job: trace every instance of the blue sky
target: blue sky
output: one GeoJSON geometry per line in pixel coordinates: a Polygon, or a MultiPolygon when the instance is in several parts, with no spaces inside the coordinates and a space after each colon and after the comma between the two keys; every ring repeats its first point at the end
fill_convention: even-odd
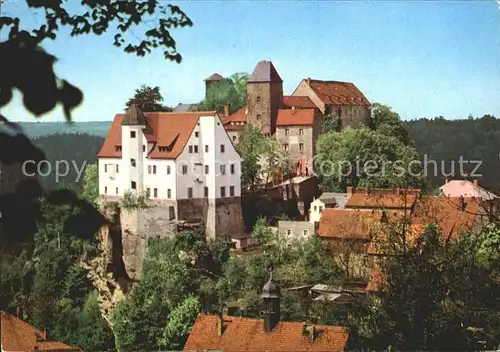
{"type": "MultiPolygon", "coordinates": [[[[72,37],[63,31],[56,41],[43,44],[46,50],[58,57],[56,72],[83,90],[86,99],[74,113],[74,121],[111,120],[115,113],[122,111],[125,102],[141,84],[159,86],[167,105],[196,102],[204,97],[204,78],[215,72],[227,75],[236,72],[251,72],[258,60],[272,60],[284,81],[284,93],[290,95],[303,77],[354,82],[372,102],[380,102],[390,105],[405,119],[443,115],[447,118],[463,118],[469,115],[479,116],[489,113],[500,117],[500,6],[496,1],[381,1],[188,1],[176,3],[187,13],[194,23],[193,27],[173,30],[178,50],[184,57],[181,64],[165,61],[160,51],[140,59],[112,46],[112,35],[72,37]]],[[[27,27],[42,23],[40,14],[27,8],[24,1],[8,0],[3,5],[3,14],[18,16],[27,27]]],[[[17,94],[3,113],[13,121],[34,121],[23,106],[21,94],[17,94]]],[[[62,109],[58,108],[43,117],[43,121],[64,121],[62,109]]]]}

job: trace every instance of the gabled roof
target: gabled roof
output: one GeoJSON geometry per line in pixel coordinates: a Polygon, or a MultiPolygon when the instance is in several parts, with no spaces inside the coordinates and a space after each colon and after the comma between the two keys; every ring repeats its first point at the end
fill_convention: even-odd
{"type": "Polygon", "coordinates": [[[277,82],[283,82],[277,71],[271,61],[259,61],[254,70],[252,74],[249,78],[247,82],[250,83],[254,83],[277,82]]]}
{"type": "Polygon", "coordinates": [[[283,96],[283,105],[290,108],[294,107],[299,108],[318,108],[308,96],[283,96]]]}
{"type": "Polygon", "coordinates": [[[144,114],[141,109],[136,105],[138,104],[133,103],[129,108],[124,117],[121,124],[125,126],[126,125],[147,125],[147,122],[144,114]]]}
{"type": "Polygon", "coordinates": [[[446,197],[461,197],[459,196],[468,197],[474,197],[479,198],[483,200],[490,200],[495,199],[499,197],[492,193],[486,190],[475,183],[470,181],[464,180],[451,180],[439,188],[446,197]]]}
{"type": "MultiPolygon", "coordinates": [[[[155,112],[153,113],[145,113],[145,117],[147,121],[148,128],[143,131],[148,142],[155,143],[154,148],[147,158],[158,159],[176,159],[182,151],[199,119],[202,116],[215,116],[216,112],[166,113],[168,112],[155,112]],[[158,147],[168,147],[167,151],[160,151],[158,147]]],[[[101,158],[121,158],[122,152],[117,150],[116,146],[122,146],[122,138],[121,123],[124,118],[124,114],[117,114],[112,123],[103,145],[97,156],[101,158]]]]}
{"type": "Polygon", "coordinates": [[[337,193],[325,192],[323,192],[318,199],[324,203],[326,205],[333,205],[337,204],[336,197],[337,193]]]}
{"type": "Polygon", "coordinates": [[[39,351],[58,351],[63,352],[68,351],[81,351],[80,349],[71,347],[61,342],[54,341],[50,341],[46,339],[43,332],[37,329],[20,319],[6,312],[2,311],[1,314],[1,351],[33,351],[37,346],[39,351]]]}
{"type": "Polygon", "coordinates": [[[359,188],[355,190],[346,204],[346,208],[362,208],[395,209],[411,209],[418,197],[420,190],[410,189],[371,189],[359,188]]]}
{"type": "Polygon", "coordinates": [[[369,241],[371,239],[372,231],[380,222],[382,214],[380,211],[364,211],[330,208],[324,209],[320,219],[318,231],[318,236],[324,238],[353,239],[357,239],[369,241]]]}
{"type": "Polygon", "coordinates": [[[221,75],[217,73],[213,73],[213,74],[206,78],[204,81],[220,81],[224,79],[225,78],[221,75]]]}
{"type": "Polygon", "coordinates": [[[312,126],[314,123],[315,109],[298,109],[294,110],[290,109],[279,109],[278,113],[276,126],[312,126]]]}
{"type": "Polygon", "coordinates": [[[264,332],[264,323],[262,319],[253,319],[230,316],[223,316],[224,326],[222,336],[218,336],[218,328],[219,316],[199,314],[195,322],[184,349],[186,351],[213,350],[227,352],[248,352],[252,351],[281,352],[332,351],[344,351],[349,335],[345,328],[336,326],[315,325],[317,335],[313,341],[304,332],[305,323],[296,322],[281,322],[270,332],[264,332]]]}
{"type": "Polygon", "coordinates": [[[479,224],[478,220],[478,216],[485,213],[481,205],[478,200],[474,198],[435,196],[428,196],[417,202],[411,219],[413,223],[424,227],[431,223],[435,223],[441,231],[445,241],[451,238],[459,235],[464,231],[472,229],[479,224]]]}
{"type": "Polygon", "coordinates": [[[327,105],[358,105],[371,106],[371,104],[363,94],[353,83],[337,81],[324,81],[309,78],[305,80],[321,100],[327,105]]]}

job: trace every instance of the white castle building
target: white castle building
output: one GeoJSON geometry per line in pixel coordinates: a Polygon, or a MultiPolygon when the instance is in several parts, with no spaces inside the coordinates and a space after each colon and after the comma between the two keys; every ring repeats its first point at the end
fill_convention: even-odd
{"type": "Polygon", "coordinates": [[[138,194],[143,192],[149,194],[149,198],[168,209],[171,219],[204,222],[207,237],[229,236],[232,226],[238,232],[242,226],[240,197],[241,193],[240,175],[241,159],[216,112],[163,113],[165,112],[143,113],[134,103],[126,113],[116,115],[103,145],[98,155],[99,191],[101,197],[108,198],[122,197],[128,191],[138,194]],[[224,230],[224,225],[230,229],[224,230]]]}

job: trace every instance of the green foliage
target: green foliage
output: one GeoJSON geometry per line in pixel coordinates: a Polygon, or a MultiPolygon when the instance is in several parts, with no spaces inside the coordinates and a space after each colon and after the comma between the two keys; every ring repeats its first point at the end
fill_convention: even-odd
{"type": "Polygon", "coordinates": [[[317,145],[317,156],[315,169],[318,170],[320,180],[322,187],[325,191],[340,191],[348,185],[380,188],[415,187],[423,185],[423,177],[417,151],[412,147],[404,144],[397,139],[366,128],[352,129],[348,128],[340,133],[331,132],[320,136],[317,145]]]}
{"type": "Polygon", "coordinates": [[[160,88],[158,86],[154,87],[154,88],[143,84],[140,88],[135,90],[134,97],[129,99],[126,103],[126,109],[130,108],[133,103],[137,104],[140,109],[144,112],[171,112],[172,108],[167,106],[161,105],[164,99],[160,92],[160,88]]]}
{"type": "Polygon", "coordinates": [[[126,191],[123,196],[120,200],[120,207],[121,207],[125,209],[144,209],[150,207],[147,203],[149,196],[147,193],[135,194],[130,191],[126,191]]]}
{"type": "Polygon", "coordinates": [[[328,115],[324,117],[324,118],[322,130],[322,133],[336,132],[340,132],[341,129],[340,120],[336,115],[328,115]]]}
{"type": "MultiPolygon", "coordinates": [[[[430,183],[441,186],[445,180],[440,164],[445,164],[444,172],[450,174],[452,170],[450,161],[454,161],[457,165],[461,157],[466,161],[481,161],[481,167],[475,172],[483,175],[480,180],[481,186],[500,194],[500,179],[497,172],[499,165],[498,152],[500,148],[500,119],[490,115],[485,115],[479,118],[457,120],[451,119],[447,120],[442,117],[438,117],[431,119],[427,118],[409,121],[405,123],[411,137],[422,158],[425,154],[427,159],[436,161],[438,169],[434,173],[434,167],[431,163],[428,168],[428,176],[430,183]]],[[[476,163],[470,162],[462,164],[465,174],[471,174],[476,167],[476,163]]],[[[455,165],[454,175],[448,178],[464,179],[460,174],[459,166],[455,165]]]]}
{"type": "Polygon", "coordinates": [[[246,103],[246,83],[249,77],[248,73],[236,73],[227,78],[226,78],[218,82],[215,82],[210,85],[205,98],[200,104],[199,109],[201,111],[216,111],[223,114],[225,104],[230,104],[230,113],[233,113],[243,107],[246,103]]]}
{"type": "Polygon", "coordinates": [[[264,152],[266,147],[266,139],[260,132],[258,128],[250,124],[247,124],[236,147],[237,150],[242,158],[242,167],[241,182],[243,187],[247,187],[252,192],[260,181],[261,179],[262,167],[259,161],[261,156],[264,152]]]}
{"type": "Polygon", "coordinates": [[[114,347],[114,339],[113,334],[107,323],[101,315],[98,303],[98,295],[97,291],[92,291],[86,297],[83,307],[74,307],[70,299],[61,300],[61,309],[56,318],[56,323],[55,330],[51,332],[52,336],[58,336],[61,341],[71,341],[72,345],[81,347],[86,351],[100,351],[114,347]]]}
{"type": "MultiPolygon", "coordinates": [[[[79,346],[88,350],[102,350],[105,346],[112,347],[113,339],[111,332],[100,315],[97,303],[97,296],[87,276],[87,271],[81,267],[81,262],[92,259],[98,252],[97,240],[94,236],[96,228],[91,224],[95,221],[89,212],[88,203],[82,202],[65,203],[60,195],[40,199],[41,216],[38,220],[38,228],[36,233],[22,243],[20,247],[4,246],[1,261],[1,310],[20,306],[25,308],[25,319],[36,327],[48,329],[51,337],[71,345],[79,346]]],[[[68,191],[58,191],[66,195],[68,191]]]]}
{"type": "MultiPolygon", "coordinates": [[[[191,232],[183,232],[172,238],[164,239],[151,239],[148,245],[148,253],[143,264],[142,280],[135,288],[130,297],[119,303],[113,314],[114,331],[117,345],[121,351],[129,351],[138,348],[158,348],[162,338],[167,328],[166,325],[175,311],[174,319],[180,319],[184,310],[192,311],[192,301],[185,301],[194,294],[198,299],[203,309],[209,309],[211,300],[207,299],[213,294],[204,290],[208,285],[204,285],[208,281],[217,279],[221,272],[222,261],[227,260],[228,256],[228,246],[221,243],[207,243],[202,236],[191,232]]],[[[168,333],[169,343],[180,344],[184,337],[180,335],[183,331],[175,330],[175,324],[168,327],[168,333]]],[[[189,318],[189,314],[183,318],[189,318]]],[[[175,347],[167,346],[172,349],[175,347]]]]}
{"type": "Polygon", "coordinates": [[[406,127],[402,121],[398,113],[393,111],[391,107],[379,103],[375,103],[372,107],[372,119],[373,127],[380,133],[384,135],[396,138],[404,144],[408,145],[412,143],[412,140],[410,138],[406,127]]]}
{"type": "Polygon", "coordinates": [[[158,344],[168,346],[172,349],[181,349],[186,342],[195,320],[201,309],[201,306],[197,298],[193,296],[189,296],[178,306],[170,313],[163,335],[158,344]]]}
{"type": "Polygon", "coordinates": [[[83,184],[81,197],[87,200],[92,203],[96,203],[99,196],[98,172],[98,168],[97,164],[92,164],[86,166],[83,177],[83,184]]]}
{"type": "MultiPolygon", "coordinates": [[[[384,350],[391,346],[397,350],[483,350],[494,349],[500,341],[500,329],[498,323],[500,319],[500,298],[493,293],[500,290],[499,270],[500,254],[497,250],[487,263],[481,261],[481,250],[492,229],[488,227],[480,233],[464,233],[460,238],[447,243],[442,240],[442,236],[434,226],[428,226],[422,237],[402,247],[387,247],[392,249],[388,258],[380,263],[383,278],[382,291],[380,297],[370,296],[361,308],[355,310],[349,323],[354,340],[362,347],[379,350],[384,350]]],[[[396,242],[409,234],[400,230],[390,232],[388,242],[396,242]]]]}

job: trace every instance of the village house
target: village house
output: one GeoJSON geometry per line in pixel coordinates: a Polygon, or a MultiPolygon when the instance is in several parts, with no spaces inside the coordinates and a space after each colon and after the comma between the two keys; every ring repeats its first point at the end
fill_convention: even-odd
{"type": "Polygon", "coordinates": [[[271,278],[263,287],[261,298],[264,302],[264,319],[254,319],[231,316],[199,314],[196,320],[183,350],[188,352],[203,351],[225,352],[233,351],[278,352],[287,351],[292,352],[315,351],[345,351],[348,342],[349,334],[345,327],[309,324],[298,322],[281,322],[280,305],[281,293],[279,288],[271,278]]]}
{"type": "Polygon", "coordinates": [[[416,197],[420,190],[406,190],[405,196],[397,195],[398,190],[389,189],[385,190],[379,189],[376,193],[366,192],[364,189],[358,193],[351,191],[353,195],[347,203],[345,209],[325,208],[322,213],[317,233],[319,237],[327,242],[330,250],[338,262],[351,275],[358,279],[367,279],[367,291],[376,291],[378,286],[375,282],[380,281],[380,275],[375,259],[387,255],[379,247],[386,237],[387,226],[400,223],[404,220],[408,223],[408,239],[409,243],[420,236],[429,224],[436,224],[444,241],[448,241],[458,236],[466,230],[475,230],[489,221],[488,215],[477,198],[434,196],[416,197]],[[350,202],[356,194],[355,202],[350,202]]]}
{"type": "Polygon", "coordinates": [[[171,113],[160,112],[156,113],[143,112],[134,103],[126,113],[116,115],[103,145],[98,155],[99,193],[102,198],[111,199],[123,197],[128,192],[135,194],[147,194],[152,202],[166,207],[170,219],[180,221],[200,220],[205,224],[207,236],[211,238],[242,232],[241,191],[240,181],[241,159],[223,126],[218,114],[213,112],[171,113]]]}
{"type": "Polygon", "coordinates": [[[309,222],[314,223],[319,223],[321,215],[324,209],[329,208],[333,208],[344,209],[351,195],[347,193],[341,193],[323,192],[319,197],[314,199],[311,203],[309,211],[309,222]]]}
{"type": "Polygon", "coordinates": [[[79,348],[71,347],[61,342],[54,341],[49,338],[45,329],[39,330],[17,317],[5,311],[1,311],[1,352],[30,351],[37,351],[80,352],[84,352],[79,348]]]}

